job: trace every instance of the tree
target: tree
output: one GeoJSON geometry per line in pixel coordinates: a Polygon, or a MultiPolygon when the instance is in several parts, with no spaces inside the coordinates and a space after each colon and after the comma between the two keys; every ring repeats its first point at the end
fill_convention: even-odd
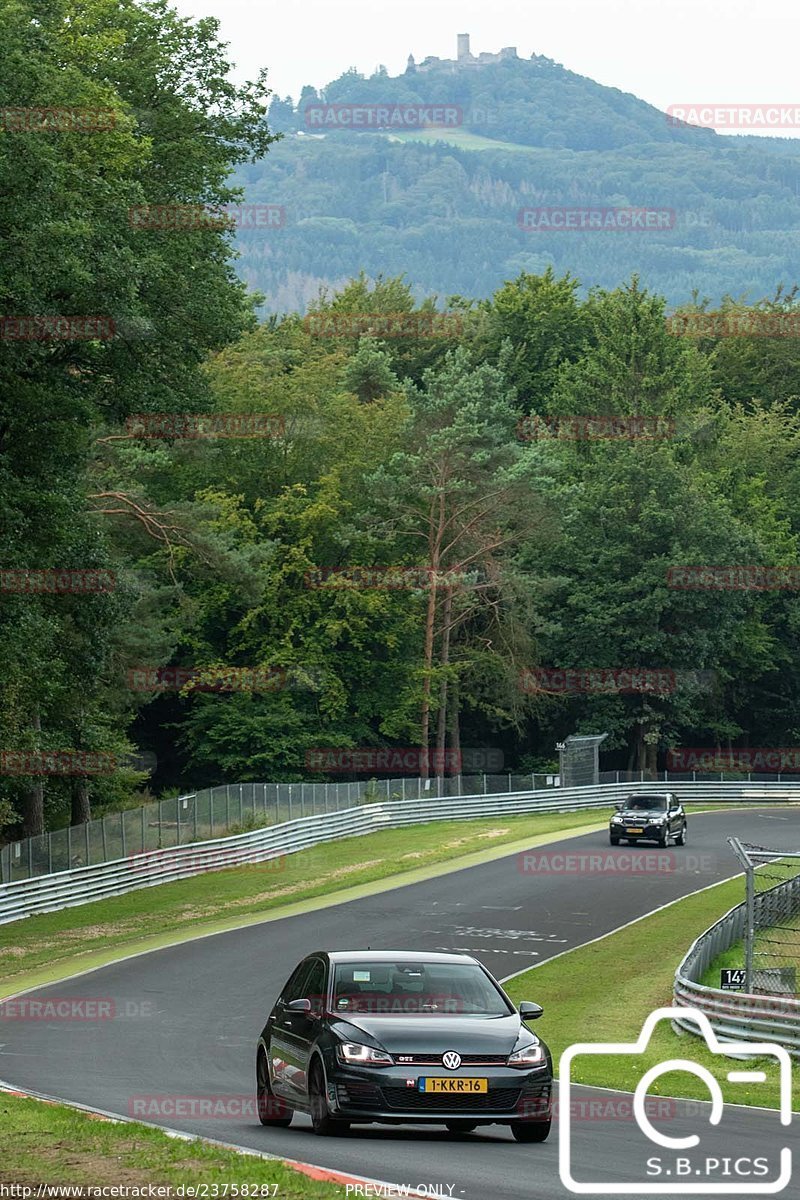
{"type": "Polygon", "coordinates": [[[452,631],[474,608],[477,598],[489,599],[499,588],[499,564],[508,552],[525,514],[521,506],[530,500],[530,484],[522,467],[522,449],[513,437],[515,408],[502,371],[487,364],[473,368],[464,349],[449,354],[441,368],[425,373],[422,386],[409,388],[410,415],[403,445],[375,475],[376,487],[392,517],[387,522],[394,536],[415,547],[416,560],[424,564],[427,575],[420,709],[419,742],[424,763],[427,755],[434,682],[439,682],[438,770],[443,770],[452,631]],[[434,647],[440,639],[438,666],[434,669],[434,647]]]}

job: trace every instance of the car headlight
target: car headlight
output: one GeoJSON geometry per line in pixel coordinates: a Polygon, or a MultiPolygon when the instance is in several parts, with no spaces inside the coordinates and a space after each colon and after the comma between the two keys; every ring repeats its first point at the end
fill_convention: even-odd
{"type": "Polygon", "coordinates": [[[666,819],[664,816],[656,816],[650,819],[652,824],[663,824],[666,819]]]}
{"type": "Polygon", "coordinates": [[[544,1051],[542,1047],[539,1043],[533,1043],[515,1051],[508,1057],[507,1066],[525,1069],[544,1065],[546,1060],[544,1051]]]}
{"type": "Polygon", "coordinates": [[[393,1059],[388,1053],[363,1044],[351,1043],[340,1043],[337,1048],[337,1053],[340,1061],[348,1065],[388,1066],[393,1064],[393,1059]]]}
{"type": "Polygon", "coordinates": [[[612,817],[612,823],[618,823],[616,824],[622,823],[623,819],[620,815],[616,815],[612,817]]]}

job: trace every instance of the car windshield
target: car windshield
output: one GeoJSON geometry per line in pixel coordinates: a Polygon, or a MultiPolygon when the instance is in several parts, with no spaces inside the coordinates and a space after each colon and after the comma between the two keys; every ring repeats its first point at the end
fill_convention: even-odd
{"type": "Polygon", "coordinates": [[[637,795],[629,798],[627,802],[627,809],[637,811],[666,811],[668,807],[668,801],[666,797],[660,796],[637,795]]]}
{"type": "Polygon", "coordinates": [[[450,1015],[454,1014],[492,1017],[508,1015],[512,1011],[501,994],[478,965],[465,963],[415,962],[353,962],[336,964],[333,988],[333,1011],[340,1013],[367,1013],[375,1015],[450,1015]]]}

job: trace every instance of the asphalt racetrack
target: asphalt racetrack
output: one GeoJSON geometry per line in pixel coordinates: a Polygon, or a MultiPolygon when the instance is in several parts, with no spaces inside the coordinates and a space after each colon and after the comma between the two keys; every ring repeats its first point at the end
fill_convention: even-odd
{"type": "MultiPolygon", "coordinates": [[[[689,845],[664,852],[648,845],[636,852],[668,854],[685,868],[652,874],[611,873],[585,856],[629,857],[630,847],[610,848],[605,831],[567,839],[531,851],[526,870],[524,857],[517,855],[306,914],[267,922],[142,955],[30,994],[29,998],[99,998],[115,1000],[115,1019],[81,1021],[5,1020],[0,1023],[0,1079],[9,1085],[127,1116],[142,1113],[143,1098],[159,1098],[143,1120],[394,1184],[438,1187],[444,1195],[473,1200],[548,1200],[569,1195],[559,1179],[557,1122],[544,1145],[517,1145],[504,1125],[455,1137],[440,1127],[357,1126],[340,1140],[314,1137],[307,1117],[297,1114],[290,1129],[263,1129],[251,1113],[217,1118],[168,1114],[170,1098],[239,1097],[253,1105],[255,1042],[273,1002],[298,959],[314,949],[401,948],[464,951],[474,954],[502,979],[613,930],[677,898],[740,872],[726,836],[774,846],[800,845],[800,810],[765,808],[690,815],[689,845]]],[[[652,1153],[671,1155],[646,1142],[631,1120],[587,1120],[575,1123],[575,1177],[612,1186],[616,1181],[643,1182],[643,1163],[652,1153]]],[[[758,1156],[796,1140],[796,1127],[781,1129],[775,1112],[731,1107],[708,1143],[709,1154],[758,1156]]],[[[670,1114],[670,1136],[703,1132],[709,1106],[680,1102],[670,1114]]],[[[578,1089],[579,1100],[606,1103],[613,1094],[578,1089]]],[[[547,1011],[535,1027],[547,1040],[547,1011]]],[[[740,1195],[757,1196],[759,1190],[746,1184],[740,1195]]],[[[534,982],[528,999],[537,1000],[534,982]]],[[[590,1028],[579,1035],[591,1041],[590,1028]]]]}

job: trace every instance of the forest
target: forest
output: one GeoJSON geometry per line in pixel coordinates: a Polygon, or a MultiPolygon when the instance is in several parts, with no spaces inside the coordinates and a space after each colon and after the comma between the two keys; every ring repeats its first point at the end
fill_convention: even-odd
{"type": "Polygon", "coordinates": [[[799,305],[793,280],[776,268],[762,299],[723,294],[713,305],[688,286],[676,308],[622,257],[614,286],[547,267],[512,272],[485,297],[476,290],[420,299],[415,276],[364,266],[295,310],[268,313],[236,255],[234,223],[223,220],[166,228],[130,220],[132,210],[187,204],[218,211],[242,203],[241,175],[276,153],[265,78],[235,86],[213,20],[185,21],[160,3],[114,5],[89,0],[67,26],[58,2],[33,22],[25,2],[8,11],[0,75],[12,102],[113,111],[107,127],[34,133],[8,124],[1,130],[4,322],[0,339],[0,838],[31,834],[208,783],[338,778],[414,747],[432,772],[482,752],[518,771],[553,769],[556,742],[570,732],[606,732],[604,763],[652,771],[682,747],[792,747],[800,719],[799,305]]]}

